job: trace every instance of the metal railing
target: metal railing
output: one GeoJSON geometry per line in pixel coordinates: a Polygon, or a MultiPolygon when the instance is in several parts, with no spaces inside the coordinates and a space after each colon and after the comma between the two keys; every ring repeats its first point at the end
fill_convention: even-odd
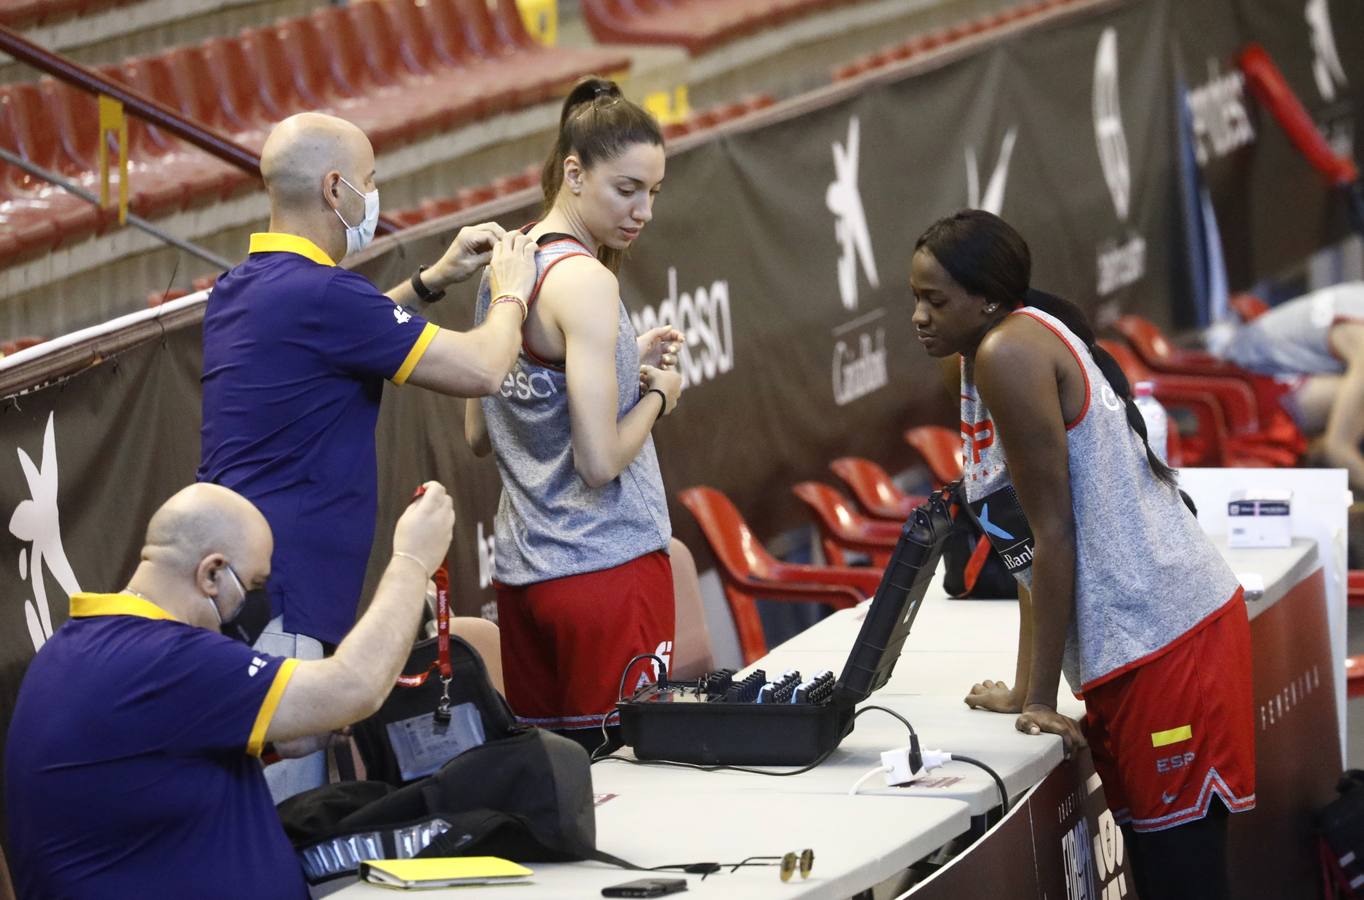
{"type": "MultiPolygon", "coordinates": [[[[126,111],[255,177],[260,179],[260,157],[255,151],[197,122],[186,118],[171,107],[32,42],[10,28],[0,26],[0,50],[15,59],[97,96],[105,95],[121,103],[126,111]]],[[[394,232],[400,229],[394,221],[381,215],[378,228],[380,235],[394,232]]],[[[69,186],[46,176],[40,176],[68,190],[69,186]]],[[[26,171],[37,174],[26,166],[26,171]]]]}

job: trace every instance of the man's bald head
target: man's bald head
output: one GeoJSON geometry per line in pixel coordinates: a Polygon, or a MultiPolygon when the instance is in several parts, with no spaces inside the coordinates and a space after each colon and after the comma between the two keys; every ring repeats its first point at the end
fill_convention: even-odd
{"type": "Polygon", "coordinates": [[[182,489],[166,501],[154,515],[149,523],[142,555],[143,559],[176,568],[195,568],[201,560],[215,553],[221,554],[238,565],[263,565],[267,573],[273,541],[268,523],[258,509],[245,498],[231,490],[214,484],[198,483],[182,489]]]}
{"type": "Polygon", "coordinates": [[[261,153],[261,172],[274,207],[304,211],[321,202],[320,194],[323,177],[330,171],[338,171],[358,189],[373,165],[373,150],[364,132],[351,123],[333,116],[312,112],[293,115],[277,124],[267,138],[261,153]]]}

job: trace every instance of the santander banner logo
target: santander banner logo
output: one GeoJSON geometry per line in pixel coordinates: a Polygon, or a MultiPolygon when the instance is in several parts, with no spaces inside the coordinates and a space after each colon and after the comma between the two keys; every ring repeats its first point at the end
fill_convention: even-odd
{"type": "MultiPolygon", "coordinates": [[[[1118,32],[1110,26],[1102,33],[1096,50],[1091,98],[1096,146],[1102,171],[1118,221],[1125,226],[1132,212],[1132,165],[1120,104],[1118,32]]],[[[1145,276],[1147,243],[1140,233],[1127,228],[1127,234],[1119,239],[1110,238],[1099,245],[1096,262],[1097,294],[1102,297],[1140,281],[1145,276]]]]}
{"type": "Polygon", "coordinates": [[[1110,26],[1101,35],[1095,59],[1092,98],[1094,129],[1102,169],[1118,218],[1126,223],[1130,210],[1131,190],[1131,171],[1127,141],[1121,115],[1118,76],[1117,31],[1110,26]]]}

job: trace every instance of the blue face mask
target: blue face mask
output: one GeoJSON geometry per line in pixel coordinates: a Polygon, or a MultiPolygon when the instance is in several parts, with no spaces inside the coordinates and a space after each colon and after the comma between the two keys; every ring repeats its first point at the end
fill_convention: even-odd
{"type": "Polygon", "coordinates": [[[338,209],[333,210],[346,228],[347,255],[355,254],[370,244],[375,234],[380,210],[378,189],[362,193],[342,176],[341,182],[364,200],[364,215],[361,222],[353,226],[346,222],[338,209]]]}
{"type": "Polygon", "coordinates": [[[209,600],[220,622],[219,630],[224,635],[252,646],[263,632],[271,619],[271,605],[267,589],[263,586],[248,591],[231,565],[224,566],[235,582],[243,598],[243,602],[235,615],[229,620],[223,621],[215,603],[209,600]]]}

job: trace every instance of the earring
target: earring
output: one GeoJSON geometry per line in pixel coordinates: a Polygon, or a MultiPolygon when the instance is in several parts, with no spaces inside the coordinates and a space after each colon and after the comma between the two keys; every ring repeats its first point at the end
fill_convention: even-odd
{"type": "Polygon", "coordinates": [[[987,313],[994,313],[998,308],[998,304],[990,304],[985,308],[987,313]]]}

